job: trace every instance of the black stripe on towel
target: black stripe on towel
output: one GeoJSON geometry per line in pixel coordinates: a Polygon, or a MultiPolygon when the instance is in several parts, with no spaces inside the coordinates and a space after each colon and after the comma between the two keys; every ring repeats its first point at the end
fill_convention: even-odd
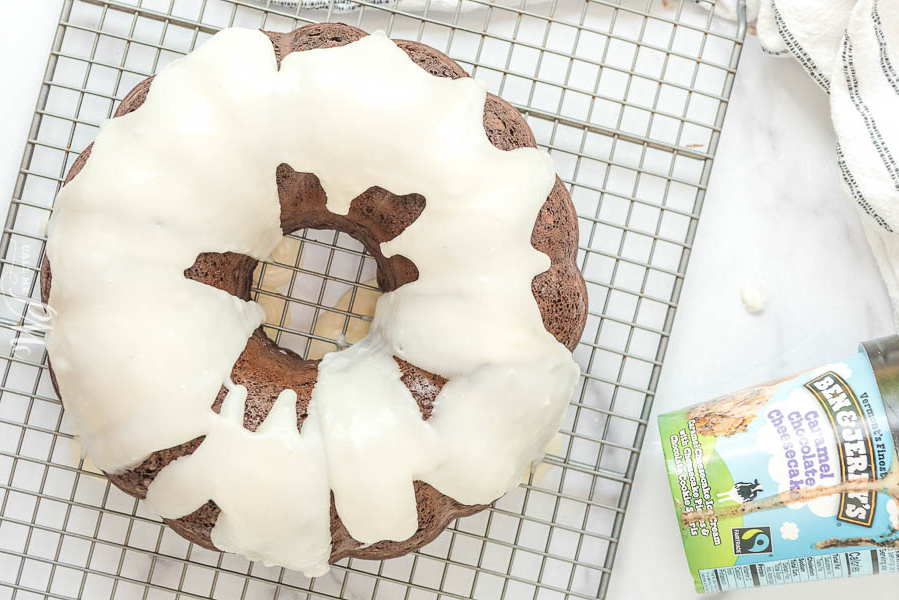
{"type": "Polygon", "coordinates": [[[826,93],[830,94],[830,80],[823,74],[818,66],[794,37],[791,31],[787,28],[782,16],[773,0],[772,0],[771,5],[775,22],[779,33],[790,51],[805,69],[810,76],[823,88],[826,93]]]}
{"type": "Polygon", "coordinates": [[[861,96],[859,89],[859,84],[854,62],[852,41],[847,30],[843,40],[842,54],[843,70],[849,95],[858,112],[863,119],[870,138],[885,168],[889,174],[895,187],[899,191],[899,168],[889,148],[884,141],[876,122],[869,108],[861,96]]]}
{"type": "Polygon", "coordinates": [[[839,168],[844,181],[852,196],[866,214],[872,217],[878,225],[882,227],[889,232],[893,231],[889,225],[875,210],[865,197],[859,188],[856,179],[849,168],[842,150],[841,145],[837,141],[836,148],[836,152],[839,168]]]}
{"type": "Polygon", "coordinates": [[[761,46],[763,53],[773,56],[784,56],[790,54],[789,50],[780,50],[774,51],[766,49],[764,46],[761,46]]]}
{"type": "Polygon", "coordinates": [[[875,36],[879,46],[881,67],[886,78],[895,92],[899,95],[899,80],[890,60],[879,11],[879,0],[873,0],[871,14],[875,36]]]}

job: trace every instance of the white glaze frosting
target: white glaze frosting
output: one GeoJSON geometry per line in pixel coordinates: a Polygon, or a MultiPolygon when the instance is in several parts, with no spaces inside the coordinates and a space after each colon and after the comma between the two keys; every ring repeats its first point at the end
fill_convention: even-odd
{"type": "Polygon", "coordinates": [[[65,405],[96,465],[110,473],[134,466],[152,452],[206,436],[198,450],[164,468],[148,489],[148,507],[166,517],[185,516],[212,498],[222,510],[211,536],[217,547],[317,575],[326,570],[329,551],[329,489],[351,536],[363,543],[406,539],[418,528],[412,482],[420,479],[464,503],[490,503],[516,484],[527,464],[556,433],[579,374],[570,353],[545,330],[530,287],[532,278],[549,267],[549,258],[529,245],[535,217],[555,181],[550,157],[532,148],[503,152],[490,145],[482,126],[485,88],[473,79],[450,80],[426,74],[380,32],[344,47],[289,54],[278,71],[270,41],[258,30],[225,30],[157,75],[145,103],[133,113],[104,123],[84,170],[61,191],[46,246],[53,273],[50,304],[56,311],[47,346],[65,405]],[[275,169],[282,162],[320,177],[332,212],[346,215],[351,199],[371,186],[426,196],[425,211],[405,232],[381,247],[385,255],[402,254],[418,265],[419,279],[379,298],[370,334],[350,349],[325,355],[301,433],[295,427],[296,393],[285,389],[258,432],[246,431],[241,424],[246,389],[229,383],[231,368],[265,314],[259,306],[182,277],[201,251],[234,251],[265,259],[281,240],[275,169]],[[448,378],[429,421],[423,422],[392,355],[448,378]],[[223,383],[230,389],[220,415],[210,407],[223,383]]]}

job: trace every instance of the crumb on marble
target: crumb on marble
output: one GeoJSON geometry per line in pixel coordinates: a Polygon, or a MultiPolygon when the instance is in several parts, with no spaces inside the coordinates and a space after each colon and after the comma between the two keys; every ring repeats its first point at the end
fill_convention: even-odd
{"type": "Polygon", "coordinates": [[[751,284],[745,284],[740,289],[740,296],[743,304],[747,312],[752,315],[756,315],[760,314],[765,310],[766,304],[766,299],[762,292],[755,286],[751,284]]]}

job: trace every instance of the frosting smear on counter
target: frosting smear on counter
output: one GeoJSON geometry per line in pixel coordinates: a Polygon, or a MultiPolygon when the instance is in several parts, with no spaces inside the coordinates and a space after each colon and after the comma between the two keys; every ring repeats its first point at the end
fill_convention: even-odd
{"type": "Polygon", "coordinates": [[[531,148],[503,152],[490,145],[483,128],[484,87],[471,78],[454,80],[428,75],[380,32],[343,47],[291,53],[277,66],[270,40],[260,31],[230,29],[157,74],[145,103],[137,111],[104,123],[84,169],[60,192],[46,247],[53,274],[50,304],[56,312],[47,345],[64,404],[96,466],[110,473],[129,469],[156,451],[206,436],[196,451],[164,467],[148,489],[148,507],[166,518],[178,518],[212,500],[222,509],[211,536],[216,547],[316,575],[325,572],[330,551],[329,494],[333,491],[338,512],[351,535],[363,544],[409,538],[418,528],[413,482],[420,479],[464,504],[490,503],[507,491],[557,430],[580,373],[569,351],[546,331],[530,288],[533,277],[549,267],[550,259],[530,246],[533,223],[555,180],[549,155],[531,148]],[[246,389],[229,382],[231,370],[251,334],[265,320],[261,306],[183,277],[199,253],[233,251],[264,260],[282,239],[275,171],[281,162],[319,177],[332,212],[346,215],[353,198],[374,185],[400,195],[418,192],[426,198],[425,211],[400,235],[381,247],[386,256],[401,254],[416,263],[419,279],[379,298],[370,334],[350,349],[325,355],[301,431],[296,428],[296,392],[284,389],[263,424],[253,433],[242,425],[246,389]],[[447,378],[430,420],[424,422],[393,356],[447,378]],[[210,408],[222,384],[229,390],[219,415],[210,408]]]}

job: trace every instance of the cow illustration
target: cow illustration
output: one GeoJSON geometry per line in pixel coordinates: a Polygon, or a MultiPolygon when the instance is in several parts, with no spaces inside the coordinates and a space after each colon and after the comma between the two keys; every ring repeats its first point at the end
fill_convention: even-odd
{"type": "Polygon", "coordinates": [[[731,490],[717,494],[719,503],[729,500],[742,504],[754,500],[763,490],[759,482],[757,478],[752,482],[736,482],[731,490]]]}

